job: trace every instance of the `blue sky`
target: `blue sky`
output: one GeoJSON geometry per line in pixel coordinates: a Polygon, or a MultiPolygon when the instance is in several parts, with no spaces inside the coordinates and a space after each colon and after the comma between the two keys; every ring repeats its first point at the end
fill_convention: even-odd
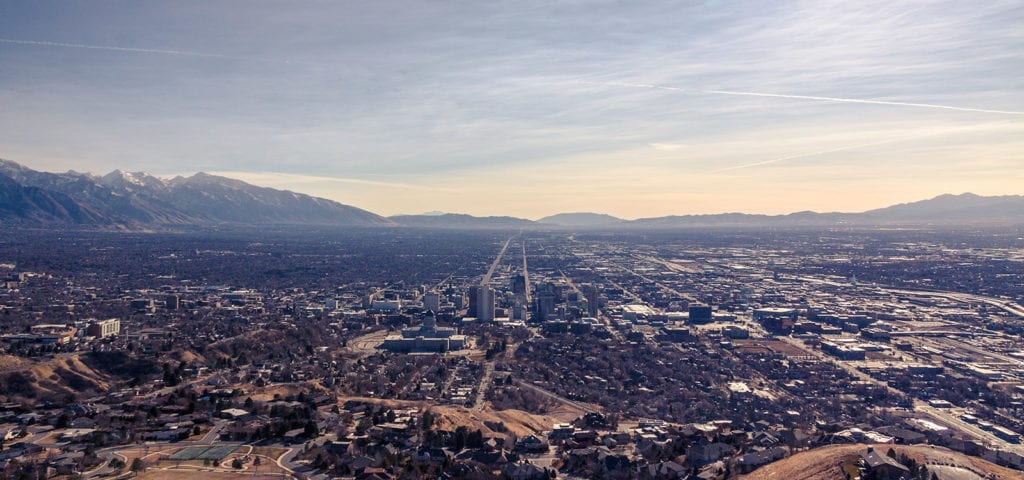
{"type": "Polygon", "coordinates": [[[629,218],[674,214],[725,212],[782,213],[807,209],[855,211],[947,193],[1023,194],[1024,177],[1024,3],[1011,2],[735,2],[723,0],[698,2],[260,1],[0,1],[0,156],[40,170],[106,172],[116,168],[167,175],[214,172],[260,184],[322,196],[387,215],[435,210],[534,218],[563,211],[598,211],[629,218]]]}

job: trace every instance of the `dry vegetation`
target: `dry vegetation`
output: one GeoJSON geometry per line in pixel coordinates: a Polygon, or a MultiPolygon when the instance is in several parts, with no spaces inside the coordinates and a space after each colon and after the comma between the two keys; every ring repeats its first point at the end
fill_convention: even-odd
{"type": "Polygon", "coordinates": [[[89,366],[75,353],[41,361],[33,361],[4,356],[0,361],[0,385],[4,397],[9,400],[46,397],[61,398],[69,394],[84,392],[100,393],[109,390],[111,380],[110,376],[89,366]]]}
{"type": "Polygon", "coordinates": [[[512,433],[520,437],[550,429],[552,424],[570,420],[575,417],[540,415],[531,414],[520,410],[472,410],[462,407],[432,407],[431,411],[438,415],[436,428],[453,431],[460,426],[465,426],[471,431],[478,429],[486,436],[512,433]]]}
{"type": "MultiPolygon", "coordinates": [[[[844,460],[866,450],[868,445],[859,444],[855,445],[838,445],[819,448],[799,453],[793,456],[765,466],[741,478],[745,480],[830,480],[843,477],[841,466],[844,460]]],[[[996,465],[979,458],[970,456],[941,447],[927,446],[908,446],[874,445],[875,449],[883,453],[892,447],[898,455],[904,454],[920,463],[926,464],[933,463],[953,464],[969,467],[975,470],[993,474],[995,479],[1005,480],[1016,479],[1024,479],[1024,473],[996,465]]]]}

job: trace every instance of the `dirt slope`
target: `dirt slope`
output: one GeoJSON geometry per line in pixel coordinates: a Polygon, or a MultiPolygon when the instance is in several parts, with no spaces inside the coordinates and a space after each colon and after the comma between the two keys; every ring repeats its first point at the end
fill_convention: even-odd
{"type": "MultiPolygon", "coordinates": [[[[855,445],[837,445],[819,448],[800,453],[760,468],[751,473],[739,478],[746,480],[829,480],[844,478],[839,466],[844,458],[855,456],[866,450],[869,445],[857,444],[855,445]]],[[[885,453],[892,447],[898,455],[904,454],[921,464],[938,464],[959,466],[964,471],[971,470],[993,475],[995,479],[1005,480],[1016,479],[1024,479],[1024,472],[1005,468],[979,458],[970,456],[941,447],[922,445],[909,446],[873,445],[876,450],[885,453]]]]}

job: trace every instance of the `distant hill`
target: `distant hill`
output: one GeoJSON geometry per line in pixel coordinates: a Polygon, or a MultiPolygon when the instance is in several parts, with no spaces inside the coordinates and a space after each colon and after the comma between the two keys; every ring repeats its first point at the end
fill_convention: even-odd
{"type": "Polygon", "coordinates": [[[729,227],[789,227],[872,226],[991,226],[1024,225],[1024,195],[987,197],[966,193],[959,195],[941,195],[935,198],[857,213],[819,213],[806,211],[783,215],[757,215],[738,213],[703,215],[672,216],[638,219],[626,223],[630,227],[653,228],[729,227]]]}
{"type": "Polygon", "coordinates": [[[537,223],[549,225],[567,226],[574,227],[587,227],[608,226],[620,224],[625,220],[610,215],[604,214],[585,212],[575,212],[573,213],[562,213],[549,216],[537,220],[537,223]]]}
{"type": "Polygon", "coordinates": [[[13,223],[62,223],[82,225],[117,225],[129,227],[148,227],[223,224],[269,225],[274,224],[297,225],[366,226],[392,225],[390,221],[373,213],[333,201],[287,191],[255,186],[241,181],[204,173],[164,180],[142,172],[130,173],[117,170],[102,176],[74,172],[58,173],[39,172],[10,161],[0,160],[0,181],[4,194],[0,201],[0,218],[13,223]]]}
{"type": "Polygon", "coordinates": [[[463,214],[446,213],[437,215],[399,215],[388,217],[388,219],[401,226],[428,228],[449,228],[472,229],[478,228],[489,229],[517,229],[538,227],[536,223],[532,221],[515,217],[503,216],[479,217],[463,214]]]}
{"type": "Polygon", "coordinates": [[[927,200],[897,205],[865,212],[859,215],[860,219],[869,223],[883,223],[972,224],[1024,224],[1024,195],[996,196],[980,196],[970,192],[958,195],[946,194],[927,200]]]}

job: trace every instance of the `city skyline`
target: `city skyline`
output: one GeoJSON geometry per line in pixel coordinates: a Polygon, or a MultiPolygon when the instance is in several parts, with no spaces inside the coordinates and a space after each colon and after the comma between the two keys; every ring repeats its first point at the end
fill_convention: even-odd
{"type": "Polygon", "coordinates": [[[1010,2],[978,6],[956,3],[763,4],[709,1],[682,7],[658,3],[624,6],[609,2],[499,5],[385,2],[373,5],[302,3],[283,10],[270,3],[152,3],[0,2],[0,82],[2,157],[45,171],[144,171],[165,177],[203,171],[334,200],[385,215],[439,211],[534,218],[567,211],[593,211],[628,218],[735,211],[776,214],[798,211],[860,211],[952,193],[1019,194],[1024,164],[1019,26],[1024,10],[1010,2]]]}

